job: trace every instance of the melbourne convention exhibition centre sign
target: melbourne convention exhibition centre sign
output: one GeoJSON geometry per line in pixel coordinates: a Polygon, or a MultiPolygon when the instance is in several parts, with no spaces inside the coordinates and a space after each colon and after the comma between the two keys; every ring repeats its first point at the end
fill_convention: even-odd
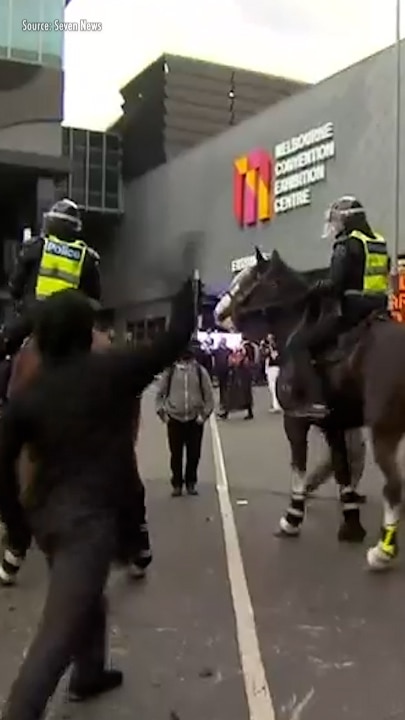
{"type": "Polygon", "coordinates": [[[233,200],[235,217],[240,227],[250,226],[273,219],[277,215],[291,211],[311,204],[313,185],[326,180],[328,161],[335,157],[336,148],[335,144],[334,123],[329,122],[307,130],[276,145],[272,154],[265,150],[256,150],[234,160],[233,200]]]}

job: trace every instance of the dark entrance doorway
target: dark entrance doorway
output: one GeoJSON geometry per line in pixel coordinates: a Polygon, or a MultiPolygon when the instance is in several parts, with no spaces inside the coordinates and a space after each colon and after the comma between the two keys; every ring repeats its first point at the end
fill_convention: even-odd
{"type": "Polygon", "coordinates": [[[9,296],[7,290],[7,282],[14,263],[19,246],[22,240],[24,228],[29,227],[36,232],[37,178],[37,173],[24,169],[0,165],[0,322],[2,322],[9,305],[9,296]]]}

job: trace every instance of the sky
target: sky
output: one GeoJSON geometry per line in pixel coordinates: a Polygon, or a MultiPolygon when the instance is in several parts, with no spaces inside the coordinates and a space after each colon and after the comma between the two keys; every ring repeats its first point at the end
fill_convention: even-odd
{"type": "MultiPolygon", "coordinates": [[[[119,89],[164,51],[312,82],[316,82],[395,42],[396,0],[191,0],[76,0],[71,0],[65,19],[69,21],[84,19],[103,23],[101,32],[67,32],[65,39],[65,123],[72,126],[103,130],[120,115],[121,101],[119,89]]],[[[405,0],[401,0],[404,7],[401,28],[405,29],[405,0]]]]}

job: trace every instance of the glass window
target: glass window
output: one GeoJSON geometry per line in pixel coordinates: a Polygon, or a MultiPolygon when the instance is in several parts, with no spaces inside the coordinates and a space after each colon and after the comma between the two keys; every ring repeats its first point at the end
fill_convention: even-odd
{"type": "Polygon", "coordinates": [[[110,194],[112,193],[106,193],[105,198],[105,208],[111,210],[119,210],[119,204],[118,200],[119,200],[118,196],[116,193],[110,194]]]}
{"type": "Polygon", "coordinates": [[[101,190],[98,192],[90,190],[88,199],[88,203],[89,207],[96,208],[102,208],[102,194],[101,190]]]}
{"type": "Polygon", "coordinates": [[[108,135],[107,133],[106,140],[107,152],[110,150],[115,151],[120,150],[121,145],[119,136],[114,135],[110,134],[108,135]]]}
{"type": "Polygon", "coordinates": [[[8,34],[9,14],[9,0],[0,0],[0,57],[7,57],[8,34]]]}
{"type": "Polygon", "coordinates": [[[102,166],[95,166],[89,165],[89,192],[102,192],[102,186],[103,182],[102,175],[102,166]]]}
{"type": "Polygon", "coordinates": [[[86,162],[86,152],[85,148],[73,148],[73,162],[79,164],[77,165],[85,164],[86,162]]]}
{"type": "Polygon", "coordinates": [[[87,131],[82,129],[73,129],[72,132],[73,142],[74,154],[76,154],[77,149],[86,149],[87,131]]]}
{"type": "Polygon", "coordinates": [[[90,131],[89,136],[90,150],[96,149],[102,150],[103,148],[103,133],[91,132],[90,131]]]}
{"type": "Polygon", "coordinates": [[[84,206],[85,204],[85,191],[84,187],[75,187],[75,185],[72,189],[72,199],[80,206],[84,206]]]}
{"type": "Polygon", "coordinates": [[[45,22],[54,23],[63,19],[64,13],[64,0],[0,0],[0,57],[9,57],[13,59],[53,66],[60,67],[62,63],[63,47],[63,32],[56,29],[44,31],[30,27],[30,23],[36,23],[45,22]]]}
{"type": "Polygon", "coordinates": [[[112,153],[113,152],[107,152],[106,155],[106,166],[110,169],[115,169],[120,168],[121,164],[121,154],[116,152],[112,153]]]}
{"type": "Polygon", "coordinates": [[[41,22],[41,2],[30,2],[26,0],[12,0],[11,7],[11,37],[9,38],[11,46],[10,56],[12,58],[34,62],[39,62],[40,46],[41,37],[42,33],[37,30],[30,30],[28,23],[36,23],[41,22]]]}
{"type": "MultiPolygon", "coordinates": [[[[45,65],[56,66],[58,67],[62,65],[63,47],[63,32],[59,30],[55,29],[41,34],[41,60],[45,65]]],[[[52,23],[56,21],[62,21],[64,17],[64,0],[35,0],[42,8],[42,21],[52,23]]]]}
{"type": "Polygon", "coordinates": [[[119,189],[119,176],[117,172],[113,170],[107,168],[106,170],[105,185],[106,193],[114,195],[117,197],[119,189]]]}
{"type": "Polygon", "coordinates": [[[78,163],[78,164],[85,163],[86,161],[87,154],[86,153],[86,149],[81,147],[74,147],[73,145],[73,155],[72,153],[73,162],[78,163]]]}
{"type": "Polygon", "coordinates": [[[102,149],[94,148],[90,147],[89,154],[89,160],[91,165],[97,165],[101,167],[103,158],[103,153],[102,149]]]}
{"type": "Polygon", "coordinates": [[[91,165],[97,165],[101,167],[103,163],[103,134],[89,131],[89,160],[91,165]]]}
{"type": "Polygon", "coordinates": [[[86,169],[85,158],[82,161],[74,159],[73,163],[72,176],[72,183],[74,187],[84,188],[86,183],[86,169]]]}

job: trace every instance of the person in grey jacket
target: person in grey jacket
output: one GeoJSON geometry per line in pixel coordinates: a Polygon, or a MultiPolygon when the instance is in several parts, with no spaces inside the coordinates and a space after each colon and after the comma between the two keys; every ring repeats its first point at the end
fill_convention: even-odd
{"type": "Polygon", "coordinates": [[[168,442],[171,457],[170,461],[172,476],[171,481],[173,489],[172,494],[174,498],[182,495],[184,484],[189,495],[197,495],[197,473],[201,452],[204,424],[214,410],[214,398],[212,384],[207,370],[197,362],[192,345],[190,345],[177,363],[164,372],[159,382],[156,398],[156,411],[161,420],[167,424],[168,442]],[[183,470],[183,462],[184,450],[186,454],[185,470],[183,470]]]}

